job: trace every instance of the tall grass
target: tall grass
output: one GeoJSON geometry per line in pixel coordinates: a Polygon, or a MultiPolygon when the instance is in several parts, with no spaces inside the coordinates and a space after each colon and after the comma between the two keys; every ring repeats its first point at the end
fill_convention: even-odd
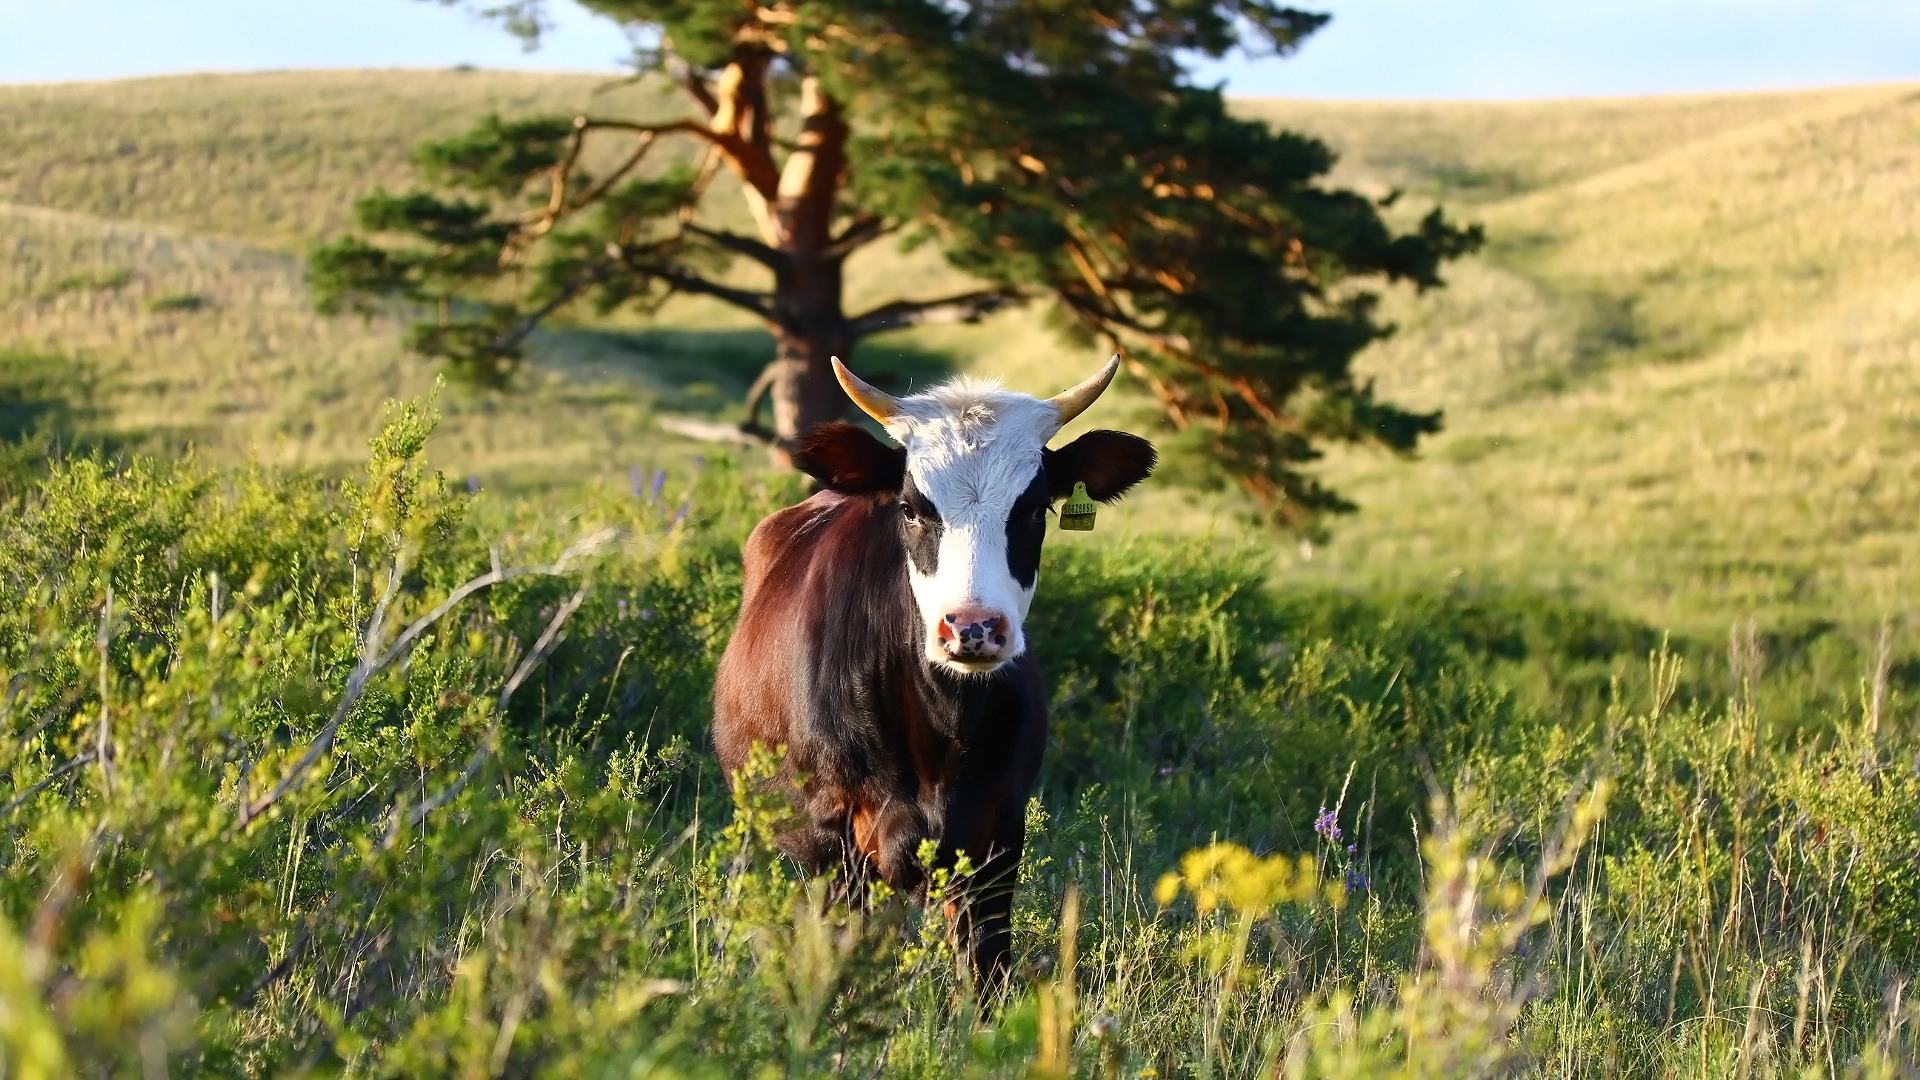
{"type": "Polygon", "coordinates": [[[738,598],[737,544],[754,517],[797,494],[787,481],[747,479],[725,461],[550,506],[467,489],[424,463],[430,412],[396,409],[356,479],[146,461],[69,460],[32,485],[0,525],[0,627],[0,828],[0,1045],[11,1075],[1066,1076],[1896,1075],[1917,1065],[1907,984],[1920,938],[1920,768],[1897,680],[1848,709],[1769,721],[1766,695],[1804,670],[1763,675],[1742,643],[1735,692],[1695,679],[1642,628],[1527,596],[1353,595],[1273,587],[1257,558],[1190,544],[1054,538],[1035,624],[1057,724],[1016,912],[1018,975],[982,1020],[932,904],[844,911],[774,854],[767,840],[786,810],[778,788],[723,785],[704,744],[707,687],[738,598]]]}

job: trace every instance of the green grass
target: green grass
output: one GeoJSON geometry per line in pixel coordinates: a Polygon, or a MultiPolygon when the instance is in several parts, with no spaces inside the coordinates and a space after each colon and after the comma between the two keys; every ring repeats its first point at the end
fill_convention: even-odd
{"type": "Polygon", "coordinates": [[[1492,237],[1486,256],[1453,272],[1449,290],[1393,306],[1404,332],[1366,359],[1385,393],[1448,413],[1448,429],[1418,463],[1337,454],[1328,474],[1366,507],[1299,573],[1341,581],[1438,581],[1451,574],[1600,598],[1653,623],[1709,634],[1748,616],[1776,626],[1830,619],[1856,624],[1906,617],[1920,570],[1910,540],[1916,521],[1914,414],[1917,208],[1910,178],[1920,99],[1910,86],[1743,97],[1503,106],[1271,106],[1263,114],[1325,132],[1349,148],[1348,180],[1467,200],[1492,237]],[[1462,162],[1511,178],[1497,185],[1459,186],[1462,162]]]}
{"type": "Polygon", "coordinates": [[[397,71],[188,76],[79,84],[0,86],[0,141],[23,150],[0,163],[0,202],[61,209],[94,217],[151,224],[243,242],[285,255],[303,255],[311,243],[351,226],[351,194],[379,185],[402,188],[413,182],[407,155],[421,138],[458,131],[485,113],[562,112],[585,108],[660,109],[662,99],[649,88],[603,89],[609,80],[559,75],[397,71]]]}
{"type": "MultiPolygon", "coordinates": [[[[1408,192],[1399,213],[1442,200],[1486,222],[1494,242],[1441,293],[1390,301],[1403,333],[1364,359],[1388,394],[1448,412],[1449,429],[1415,462],[1335,453],[1325,468],[1364,508],[1312,547],[1258,532],[1231,498],[1151,485],[1084,535],[1053,536],[1033,617],[1055,721],[1017,913],[1018,973],[999,1012],[977,1022],[934,913],[825,909],[765,844],[779,801],[732,797],[703,748],[710,683],[738,602],[740,542],[753,519],[798,494],[794,480],[660,431],[659,415],[727,416],[770,347],[755,328],[699,305],[548,334],[511,395],[444,388],[430,452],[423,417],[384,405],[431,389],[432,369],[398,352],[399,322],[312,314],[296,256],[343,223],[353,192],[407,181],[406,148],[490,109],[578,108],[596,84],[579,78],[448,72],[288,74],[0,90],[0,446],[0,851],[0,1059],[8,1075],[1008,1077],[1894,1077],[1920,1062],[1909,980],[1920,951],[1920,793],[1906,599],[1914,589],[1914,152],[1920,109],[1910,88],[1620,102],[1483,105],[1243,104],[1342,146],[1341,182],[1408,192]],[[492,564],[539,565],[606,527],[615,540],[554,574],[520,577],[467,600],[354,691],[355,661],[492,564]],[[513,693],[501,693],[556,618],[565,625],[513,693]],[[338,736],[305,772],[298,761],[339,715],[338,736]]],[[[904,386],[971,369],[1045,392],[1087,368],[1029,312],[879,341],[861,361],[904,386]]],[[[855,300],[954,284],[934,255],[875,252],[852,267],[855,300]]],[[[1152,432],[1145,404],[1122,394],[1089,420],[1152,432]]]]}
{"type": "MultiPolygon", "coordinates": [[[[407,155],[420,139],[459,131],[486,111],[666,110],[674,103],[650,87],[611,88],[600,79],[474,72],[213,76],[65,86],[0,87],[0,139],[42,149],[0,163],[0,236],[11,256],[0,269],[0,315],[9,327],[0,344],[70,355],[99,373],[92,404],[96,433],[121,445],[196,452],[215,461],[260,460],[340,471],[357,459],[386,399],[425,393],[435,371],[400,349],[400,319],[323,318],[312,313],[298,258],[313,241],[349,227],[352,199],[378,185],[398,188],[417,182],[407,155]]],[[[764,333],[722,309],[691,303],[674,307],[662,326],[617,320],[595,333],[563,331],[547,338],[512,395],[450,390],[440,440],[443,462],[491,487],[542,490],[686,463],[711,449],[662,433],[652,422],[658,409],[707,416],[735,411],[770,344],[764,333]]],[[[908,385],[924,382],[983,352],[1046,340],[1030,315],[988,330],[968,328],[878,342],[862,352],[863,363],[908,385]]],[[[890,296],[903,263],[884,259],[852,267],[849,281],[856,304],[890,296]]],[[[906,280],[930,291],[955,281],[930,251],[906,262],[906,280]]]]}
{"type": "MultiPolygon", "coordinates": [[[[1904,618],[1920,572],[1907,540],[1916,525],[1912,359],[1915,204],[1906,176],[1918,106],[1907,86],[1754,95],[1500,105],[1243,102],[1245,111],[1326,136],[1345,156],[1334,179],[1380,193],[1402,188],[1408,215],[1438,200],[1488,225],[1492,244],[1436,295],[1389,298],[1403,333],[1362,360],[1389,396],[1447,412],[1448,428],[1417,461],[1335,452],[1324,470],[1364,511],[1334,524],[1332,543],[1273,547],[1283,573],[1343,585],[1516,585],[1610,605],[1638,619],[1708,637],[1749,616],[1779,629],[1834,622],[1868,635],[1883,617],[1904,618]]],[[[0,218],[14,256],[0,267],[0,307],[10,344],[73,356],[98,373],[92,415],[122,445],[194,446],[208,460],[260,459],[343,470],[368,434],[380,400],[424,391],[433,373],[397,350],[398,325],[311,316],[294,258],[311,240],[343,229],[354,193],[411,182],[405,154],[418,139],[458,130],[485,110],[672,109],[650,86],[609,89],[593,78],[473,72],[216,76],[0,89],[0,133],[21,151],[0,166],[0,218]],[[192,295],[200,310],[166,311],[166,298],[192,295]]],[[[623,319],[548,337],[515,395],[448,394],[441,460],[489,485],[530,490],[622,477],[633,465],[684,464],[706,449],[659,431],[657,414],[732,415],[766,340],[734,315],[689,302],[652,328],[623,319]]],[[[905,385],[954,369],[991,373],[1044,392],[1095,360],[1062,348],[1031,309],[975,327],[936,328],[874,342],[866,362],[897,368],[905,385]]],[[[1157,490],[1113,518],[1127,529],[1230,536],[1249,526],[1236,499],[1157,490]]],[[[874,251],[850,268],[856,306],[899,288],[929,294],[957,284],[933,253],[874,251]]],[[[1119,398],[1097,421],[1154,430],[1145,403],[1119,398]]]]}
{"type": "Polygon", "coordinates": [[[354,479],[151,461],[59,464],[0,518],[0,588],[32,602],[0,606],[0,1049],[11,1075],[698,1077],[1897,1077],[1920,1061],[1907,983],[1920,947],[1920,800],[1911,701],[1896,679],[1864,701],[1767,717],[1824,680],[1803,670],[1759,670],[1751,644],[1735,651],[1733,697],[1639,627],[1534,595],[1464,599],[1441,590],[1371,596],[1265,581],[1263,555],[1178,542],[1054,536],[1029,632],[1048,669],[1054,731],[1016,907],[1017,972],[1006,1001],[979,1020],[933,907],[833,908],[767,846],[786,798],[779,785],[728,792],[703,748],[708,689],[738,601],[740,543],[751,520],[796,492],[716,464],[654,496],[591,490],[562,507],[480,493],[424,467],[425,416],[399,411],[354,479]],[[511,578],[435,615],[459,584],[493,566],[542,567],[587,544],[562,567],[511,578]]]}

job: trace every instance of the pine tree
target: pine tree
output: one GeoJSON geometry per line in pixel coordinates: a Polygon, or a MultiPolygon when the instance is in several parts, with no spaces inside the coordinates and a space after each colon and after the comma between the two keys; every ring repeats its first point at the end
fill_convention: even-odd
{"type": "MultiPolygon", "coordinates": [[[[777,353],[751,393],[745,429],[778,445],[845,409],[828,362],[871,334],[936,322],[979,319],[1011,304],[1049,303],[1069,339],[1117,347],[1157,400],[1203,476],[1238,481],[1283,523],[1300,526],[1349,505],[1303,470],[1329,441],[1367,443],[1406,453],[1440,418],[1383,402],[1350,371],[1355,354],[1388,331],[1375,317],[1379,284],[1439,285],[1441,264],[1475,248],[1481,236],[1434,211],[1409,230],[1395,230],[1378,202],[1324,183],[1335,156],[1321,141],[1231,116],[1219,89],[1195,84],[1184,60],[1235,49],[1289,53],[1326,17],[1254,0],[584,0],[649,43],[634,59],[642,75],[671,81],[689,104],[684,118],[644,123],[620,116],[489,118],[467,134],[421,146],[416,157],[433,189],[368,196],[356,205],[362,231],[315,249],[310,272],[323,311],[387,296],[427,304],[434,314],[413,329],[411,346],[485,382],[506,381],[541,321],[574,303],[648,308],[677,293],[708,296],[764,319],[777,353]],[[886,238],[935,244],[979,285],[953,296],[900,298],[851,315],[842,308],[843,267],[853,251],[886,238]],[[737,177],[754,229],[722,229],[710,209],[718,169],[737,177]],[[669,140],[689,140],[700,152],[682,165],[648,168],[649,155],[669,140]],[[619,147],[598,177],[581,166],[604,143],[619,147]],[[726,271],[739,259],[759,265],[762,288],[726,271]]],[[[541,0],[519,0],[494,10],[524,34],[538,34],[541,0]]]]}

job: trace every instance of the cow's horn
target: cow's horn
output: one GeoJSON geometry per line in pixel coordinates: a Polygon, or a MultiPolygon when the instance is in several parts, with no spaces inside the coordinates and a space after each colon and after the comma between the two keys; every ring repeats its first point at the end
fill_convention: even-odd
{"type": "Polygon", "coordinates": [[[884,426],[893,420],[899,412],[897,399],[865,382],[851,372],[836,355],[830,358],[835,377],[851,400],[865,413],[884,426]]]}
{"type": "Polygon", "coordinates": [[[1119,368],[1122,357],[1117,352],[1099,372],[1073,387],[1051,398],[1050,402],[1058,411],[1059,425],[1063,427],[1085,410],[1098,398],[1111,383],[1119,368]]]}

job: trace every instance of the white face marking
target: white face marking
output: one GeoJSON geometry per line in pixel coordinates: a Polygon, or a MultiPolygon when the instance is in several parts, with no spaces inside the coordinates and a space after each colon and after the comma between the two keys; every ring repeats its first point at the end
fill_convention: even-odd
{"type": "Polygon", "coordinates": [[[910,585],[926,626],[926,659],[951,670],[976,674],[990,671],[1025,651],[1023,624],[1038,583],[1023,588],[1014,578],[1008,564],[1007,524],[1014,502],[1025,491],[1039,470],[1046,441],[1059,429],[1058,412],[1051,403],[1022,394],[1000,390],[997,385],[962,379],[898,401],[899,410],[887,429],[906,448],[906,468],[914,486],[932,502],[944,521],[935,572],[925,576],[908,560],[910,585]],[[962,664],[949,658],[940,644],[939,629],[944,615],[963,608],[979,608],[998,613],[1010,623],[999,655],[991,661],[962,664]]]}

